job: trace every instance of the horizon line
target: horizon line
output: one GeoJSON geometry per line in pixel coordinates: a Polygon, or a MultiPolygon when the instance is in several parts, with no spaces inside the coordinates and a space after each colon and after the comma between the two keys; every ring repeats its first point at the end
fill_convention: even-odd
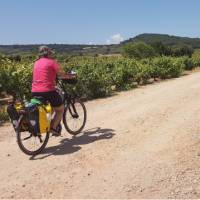
{"type": "Polygon", "coordinates": [[[194,37],[184,36],[180,36],[172,34],[164,33],[141,33],[127,39],[125,39],[121,42],[117,44],[107,44],[106,42],[104,43],[90,43],[92,44],[86,43],[65,43],[57,42],[59,43],[54,42],[50,43],[41,43],[43,42],[39,43],[16,43],[6,44],[0,43],[0,46],[25,46],[32,45],[36,46],[45,45],[73,45],[90,46],[108,46],[117,45],[134,38],[138,36],[146,34],[159,35],[166,35],[172,37],[177,37],[193,39],[200,39],[200,37],[194,37]]]}

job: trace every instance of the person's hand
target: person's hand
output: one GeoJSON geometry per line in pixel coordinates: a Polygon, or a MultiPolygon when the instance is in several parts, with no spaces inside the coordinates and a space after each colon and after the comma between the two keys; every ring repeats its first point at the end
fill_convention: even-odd
{"type": "Polygon", "coordinates": [[[62,68],[60,68],[57,74],[61,79],[71,79],[69,80],[74,79],[78,78],[77,77],[77,76],[76,72],[72,71],[72,70],[66,73],[62,68]]]}

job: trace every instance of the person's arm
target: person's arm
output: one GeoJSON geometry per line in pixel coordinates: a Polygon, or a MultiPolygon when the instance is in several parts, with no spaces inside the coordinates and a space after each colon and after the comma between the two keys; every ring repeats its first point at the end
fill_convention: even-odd
{"type": "Polygon", "coordinates": [[[72,79],[76,78],[76,74],[67,73],[61,68],[59,68],[57,74],[57,75],[61,77],[61,79],[72,79]]]}
{"type": "Polygon", "coordinates": [[[76,74],[74,74],[66,73],[55,60],[53,64],[53,65],[57,75],[62,79],[72,79],[76,78],[76,74]]]}

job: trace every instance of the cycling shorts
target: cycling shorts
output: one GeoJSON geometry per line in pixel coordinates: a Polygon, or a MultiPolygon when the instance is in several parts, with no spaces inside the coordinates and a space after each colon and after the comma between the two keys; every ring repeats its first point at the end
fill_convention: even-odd
{"type": "Polygon", "coordinates": [[[62,97],[60,95],[57,91],[51,91],[47,92],[32,92],[32,97],[37,97],[35,96],[42,97],[46,100],[44,101],[49,101],[49,103],[50,103],[52,107],[58,107],[62,105],[63,103],[62,97]]]}

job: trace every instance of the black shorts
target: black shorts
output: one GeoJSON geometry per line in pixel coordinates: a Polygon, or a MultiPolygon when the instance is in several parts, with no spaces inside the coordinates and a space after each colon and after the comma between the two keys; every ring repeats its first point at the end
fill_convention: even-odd
{"type": "Polygon", "coordinates": [[[51,91],[49,92],[32,92],[32,97],[37,96],[43,97],[46,100],[44,101],[49,101],[49,103],[50,103],[52,107],[58,107],[62,105],[63,103],[62,98],[58,92],[56,91],[51,91]]]}

